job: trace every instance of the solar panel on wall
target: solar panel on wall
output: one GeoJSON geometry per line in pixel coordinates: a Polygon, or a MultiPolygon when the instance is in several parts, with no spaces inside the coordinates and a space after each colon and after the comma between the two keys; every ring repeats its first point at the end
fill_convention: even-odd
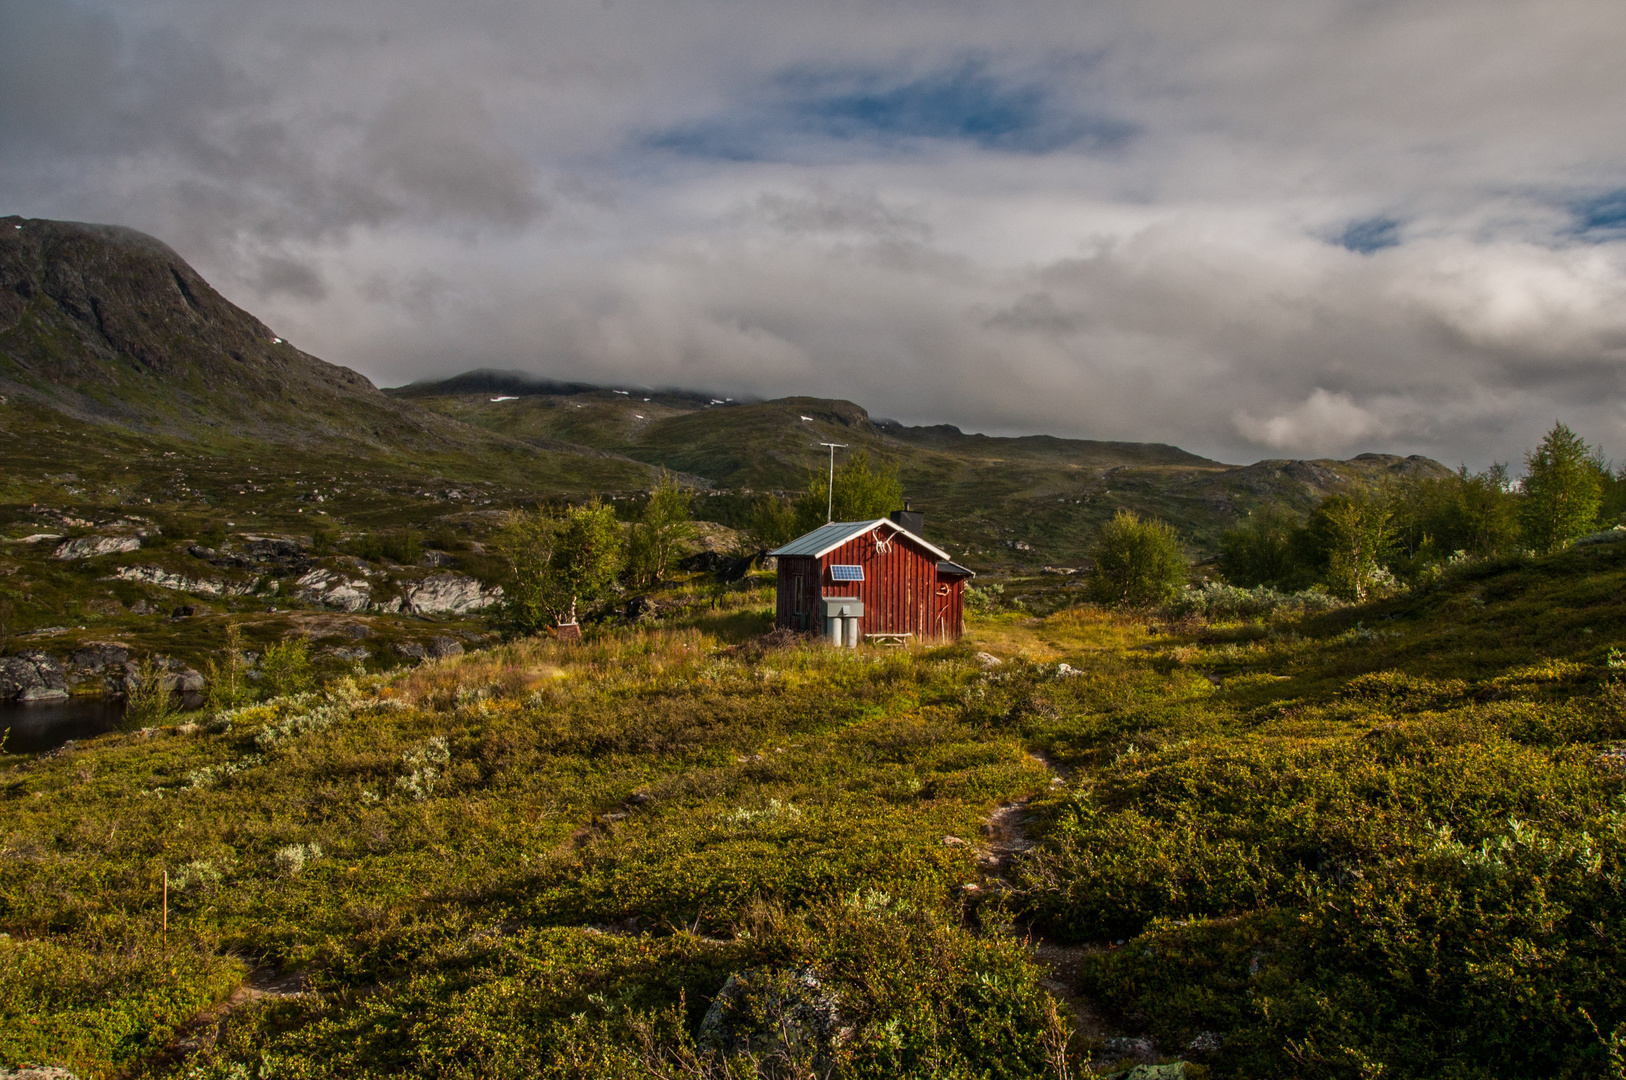
{"type": "Polygon", "coordinates": [[[832,565],[830,568],[833,582],[861,582],[865,580],[862,565],[832,565]]]}

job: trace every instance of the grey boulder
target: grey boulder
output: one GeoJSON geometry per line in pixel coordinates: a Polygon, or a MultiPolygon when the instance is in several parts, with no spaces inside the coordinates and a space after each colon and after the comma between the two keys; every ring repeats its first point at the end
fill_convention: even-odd
{"type": "Polygon", "coordinates": [[[419,614],[466,614],[484,609],[501,600],[501,588],[484,589],[478,580],[470,576],[452,573],[437,573],[416,581],[402,583],[405,610],[419,614]]]}
{"type": "Polygon", "coordinates": [[[129,650],[127,646],[114,642],[89,642],[81,646],[72,653],[69,659],[69,666],[80,671],[100,673],[111,668],[121,669],[129,659],[129,650]]]}
{"type": "Polygon", "coordinates": [[[782,1055],[789,1059],[812,1058],[816,1072],[829,1068],[832,1052],[852,1036],[852,1028],[844,1020],[837,997],[825,987],[811,966],[792,970],[757,969],[733,974],[721,987],[701,1023],[696,1040],[702,1048],[722,1054],[782,1055]]]}
{"type": "Polygon", "coordinates": [[[14,700],[26,702],[62,700],[69,696],[64,668],[42,652],[24,652],[15,656],[0,658],[0,700],[14,700]]]}

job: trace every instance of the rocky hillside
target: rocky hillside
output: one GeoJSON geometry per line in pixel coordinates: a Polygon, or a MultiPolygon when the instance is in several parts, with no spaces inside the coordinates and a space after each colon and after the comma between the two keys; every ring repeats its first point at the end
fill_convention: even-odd
{"type": "Polygon", "coordinates": [[[0,435],[23,433],[23,450],[46,449],[57,465],[80,459],[87,439],[100,448],[130,437],[176,439],[188,446],[206,446],[240,457],[259,455],[265,443],[324,454],[362,455],[436,466],[450,459],[455,471],[574,489],[578,475],[598,484],[641,486],[649,470],[630,461],[581,467],[567,448],[527,445],[391,398],[358,373],[301,352],[249,313],[231,304],[170,248],[150,236],[120,227],[8,217],[0,220],[0,404],[6,404],[0,435]]]}
{"type": "MultiPolygon", "coordinates": [[[[720,494],[799,490],[827,464],[824,442],[837,442],[897,465],[912,500],[926,511],[933,535],[983,568],[1079,563],[1101,523],[1123,508],[1171,521],[1198,556],[1212,551],[1219,533],[1264,502],[1279,502],[1301,511],[1354,482],[1419,472],[1444,475],[1444,467],[1428,458],[1367,454],[1345,461],[1266,461],[1242,467],[1216,462],[1169,445],[1068,439],[1043,436],[1007,438],[965,433],[949,424],[917,428],[875,417],[854,402],[802,397],[748,403],[679,392],[554,383],[511,373],[476,371],[439,382],[385,390],[465,423],[538,445],[594,452],[671,469],[720,494]]],[[[740,502],[720,498],[706,500],[719,515],[740,502]]]]}

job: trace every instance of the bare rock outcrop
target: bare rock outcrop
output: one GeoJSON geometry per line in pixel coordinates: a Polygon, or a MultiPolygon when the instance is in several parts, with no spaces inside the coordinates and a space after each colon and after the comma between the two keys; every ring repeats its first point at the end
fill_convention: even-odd
{"type": "Polygon", "coordinates": [[[137,582],[177,591],[217,597],[226,596],[247,595],[253,592],[253,582],[233,582],[210,578],[196,578],[149,565],[119,567],[113,577],[123,580],[137,582]]]}
{"type": "Polygon", "coordinates": [[[485,590],[477,579],[466,575],[451,573],[431,574],[416,582],[403,582],[404,609],[415,614],[465,614],[485,609],[499,601],[502,595],[500,586],[485,590]]]}
{"type": "Polygon", "coordinates": [[[64,700],[69,696],[65,671],[60,664],[42,652],[31,651],[8,657],[0,657],[0,700],[14,700],[27,702],[64,700]]]}
{"type": "Polygon", "coordinates": [[[349,612],[365,610],[372,605],[372,584],[364,577],[352,578],[333,568],[318,567],[299,577],[294,584],[294,596],[298,599],[349,612]]]}
{"type": "Polygon", "coordinates": [[[86,536],[65,541],[54,549],[51,558],[58,560],[74,560],[109,554],[125,553],[139,550],[141,546],[141,538],[134,536],[86,536]]]}

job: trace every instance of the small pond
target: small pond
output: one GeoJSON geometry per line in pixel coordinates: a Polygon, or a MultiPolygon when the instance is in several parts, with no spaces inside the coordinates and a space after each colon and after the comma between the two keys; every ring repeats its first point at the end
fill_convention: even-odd
{"type": "MultiPolygon", "coordinates": [[[[123,719],[125,704],[122,698],[75,697],[63,701],[27,703],[0,700],[0,733],[10,728],[3,747],[9,753],[39,753],[55,749],[67,741],[85,739],[117,729],[123,719]]],[[[176,703],[188,709],[201,706],[201,696],[190,695],[176,703]]]]}

